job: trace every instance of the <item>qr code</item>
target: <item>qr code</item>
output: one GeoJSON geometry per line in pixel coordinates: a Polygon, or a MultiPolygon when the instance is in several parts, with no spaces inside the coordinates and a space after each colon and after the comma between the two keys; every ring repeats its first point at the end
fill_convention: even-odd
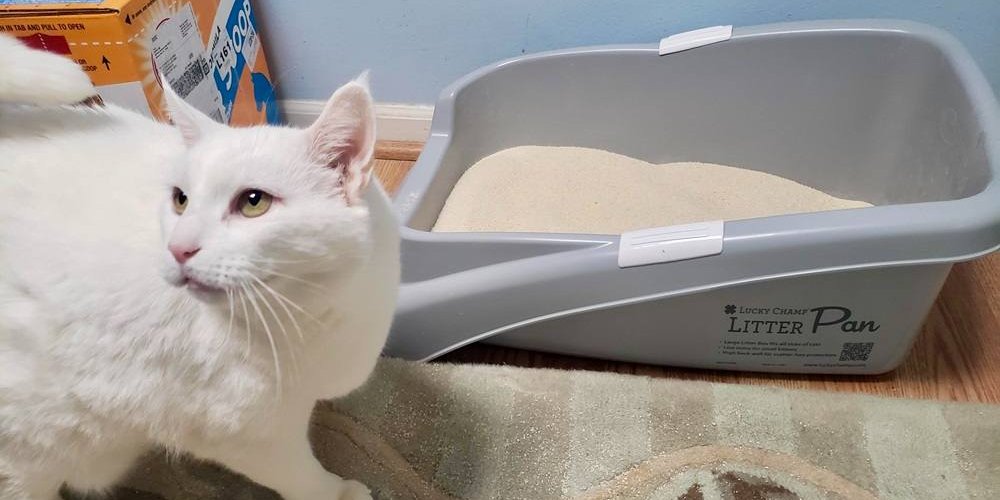
{"type": "Polygon", "coordinates": [[[874,345],[874,342],[867,342],[865,343],[844,343],[842,349],[839,360],[842,361],[866,361],[868,360],[874,345]]]}
{"type": "Polygon", "coordinates": [[[202,57],[197,57],[189,62],[188,66],[180,77],[170,82],[171,88],[182,98],[186,98],[205,78],[210,73],[210,68],[207,61],[202,57]]]}

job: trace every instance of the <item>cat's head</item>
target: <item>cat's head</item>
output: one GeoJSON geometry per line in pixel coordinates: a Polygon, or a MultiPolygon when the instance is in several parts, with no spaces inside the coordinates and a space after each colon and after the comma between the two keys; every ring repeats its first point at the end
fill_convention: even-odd
{"type": "Polygon", "coordinates": [[[319,117],[308,129],[266,126],[237,128],[220,125],[183,101],[169,87],[164,89],[169,115],[182,136],[186,149],[183,162],[173,167],[163,188],[162,225],[164,278],[173,285],[186,287],[197,297],[211,302],[236,298],[268,300],[277,308],[278,295],[303,287],[320,286],[351,273],[364,261],[370,251],[368,212],[363,196],[370,177],[375,136],[373,106],[365,76],[336,90],[319,117]]]}

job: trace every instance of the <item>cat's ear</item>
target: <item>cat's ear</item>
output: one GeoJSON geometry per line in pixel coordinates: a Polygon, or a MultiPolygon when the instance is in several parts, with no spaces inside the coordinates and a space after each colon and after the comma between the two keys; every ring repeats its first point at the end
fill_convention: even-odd
{"type": "Polygon", "coordinates": [[[310,140],[310,152],[323,164],[340,172],[345,195],[349,204],[355,204],[359,202],[369,181],[371,174],[375,140],[375,124],[374,107],[369,89],[367,71],[357,79],[339,88],[326,104],[318,119],[307,130],[310,140]]]}
{"type": "Polygon", "coordinates": [[[216,122],[186,102],[178,95],[164,79],[162,86],[167,113],[176,128],[181,132],[184,142],[189,146],[195,143],[210,127],[217,126],[216,122]]]}

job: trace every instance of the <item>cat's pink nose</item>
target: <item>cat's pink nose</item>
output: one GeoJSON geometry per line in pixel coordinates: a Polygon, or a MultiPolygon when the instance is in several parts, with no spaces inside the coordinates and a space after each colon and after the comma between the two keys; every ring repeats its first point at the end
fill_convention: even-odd
{"type": "Polygon", "coordinates": [[[200,251],[200,247],[195,247],[186,245],[168,244],[168,249],[178,263],[183,264],[195,255],[200,251]]]}

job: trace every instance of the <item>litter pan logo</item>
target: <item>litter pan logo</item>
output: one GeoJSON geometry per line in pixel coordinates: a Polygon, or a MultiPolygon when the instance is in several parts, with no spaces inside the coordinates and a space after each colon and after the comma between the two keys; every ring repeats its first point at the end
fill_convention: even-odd
{"type": "Polygon", "coordinates": [[[279,124],[281,120],[276,100],[273,86],[263,73],[252,72],[251,78],[257,111],[265,110],[267,122],[271,124],[279,124]]]}
{"type": "Polygon", "coordinates": [[[838,330],[845,333],[877,333],[881,327],[880,323],[872,320],[858,320],[851,309],[839,306],[826,306],[811,308],[769,307],[741,306],[734,304],[726,304],[723,309],[723,313],[729,320],[728,333],[781,334],[822,333],[832,330],[838,330]]]}
{"type": "Polygon", "coordinates": [[[233,104],[235,100],[241,75],[245,66],[252,65],[259,46],[254,12],[250,0],[237,0],[228,17],[224,30],[218,26],[212,36],[211,48],[213,60],[214,78],[223,100],[227,115],[231,115],[233,104]]]}

